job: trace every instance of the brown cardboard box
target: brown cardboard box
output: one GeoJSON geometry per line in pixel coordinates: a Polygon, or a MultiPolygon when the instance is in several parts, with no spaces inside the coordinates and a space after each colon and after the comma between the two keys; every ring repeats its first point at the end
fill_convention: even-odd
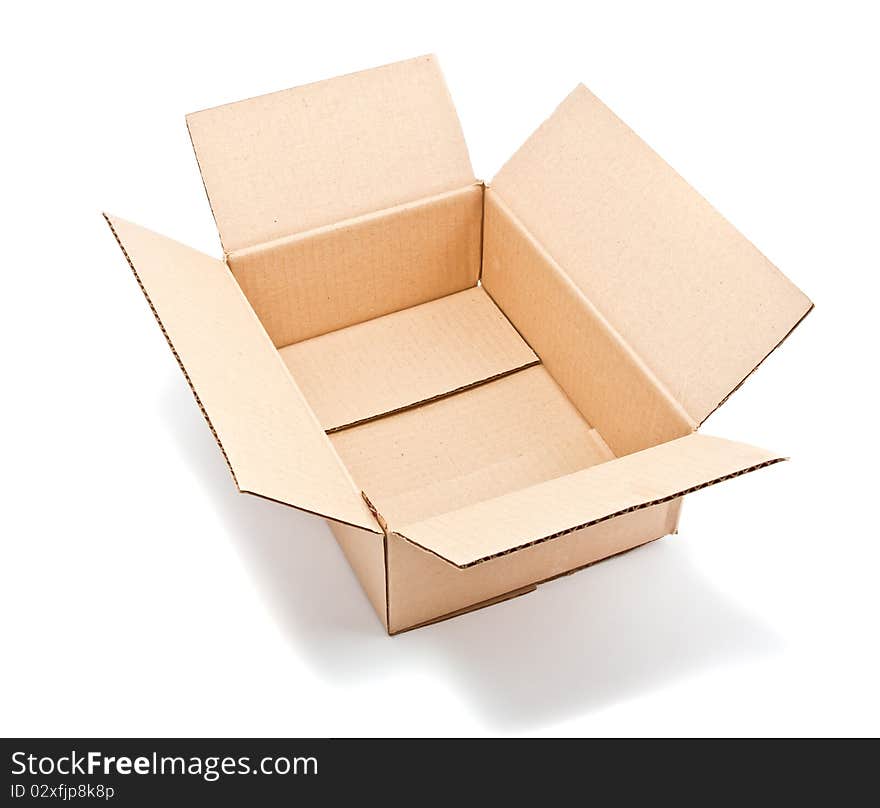
{"type": "Polygon", "coordinates": [[[424,57],[188,115],[187,122],[224,250],[223,260],[210,257],[113,216],[106,216],[198,401],[240,490],[326,517],[389,634],[531,591],[538,584],[675,531],[682,495],[782,460],[764,449],[698,434],[696,430],[813,308],[810,301],[660,158],[584,87],[578,86],[487,186],[475,179],[454,108],[434,57],[424,57]]]}

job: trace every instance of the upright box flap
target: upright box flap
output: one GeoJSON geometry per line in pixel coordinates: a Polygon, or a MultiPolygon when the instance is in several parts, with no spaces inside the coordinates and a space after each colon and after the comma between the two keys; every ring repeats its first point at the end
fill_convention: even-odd
{"type": "Polygon", "coordinates": [[[106,217],[173,351],[222,450],[240,490],[272,499],[323,516],[379,533],[377,524],[279,355],[225,264],[179,243],[115,217],[106,217]]]}
{"type": "Polygon", "coordinates": [[[504,202],[643,360],[696,422],[701,423],[793,329],[812,307],[810,301],[706,201],[602,103],[581,84],[499,172],[492,185],[504,202]]]}
{"type": "Polygon", "coordinates": [[[457,115],[435,57],[422,57],[214,108],[187,115],[187,123],[224,249],[229,252],[468,185],[475,180],[457,115]]]}
{"type": "Polygon", "coordinates": [[[457,567],[466,567],[549,540],[627,512],[651,506],[785,459],[766,450],[740,443],[694,433],[688,436],[489,500],[397,528],[392,525],[398,535],[434,553],[457,567]]]}

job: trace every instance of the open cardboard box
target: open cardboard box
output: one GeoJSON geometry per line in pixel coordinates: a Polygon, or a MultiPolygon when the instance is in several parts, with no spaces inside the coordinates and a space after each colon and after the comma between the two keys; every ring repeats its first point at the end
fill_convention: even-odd
{"type": "Polygon", "coordinates": [[[177,358],[240,489],[326,518],[389,634],[532,591],[537,584],[676,531],[683,494],[782,460],[774,452],[695,433],[700,425],[812,309],[810,301],[660,158],[585,88],[578,86],[487,186],[475,179],[451,99],[434,57],[424,57],[192,114],[186,118],[225,254],[218,260],[117,218],[107,218],[177,358]]]}

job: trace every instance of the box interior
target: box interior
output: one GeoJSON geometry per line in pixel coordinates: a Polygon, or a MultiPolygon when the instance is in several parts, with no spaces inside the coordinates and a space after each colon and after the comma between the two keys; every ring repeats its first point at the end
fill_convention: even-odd
{"type": "Polygon", "coordinates": [[[280,353],[326,432],[330,433],[452,394],[539,363],[538,358],[481,287],[473,288],[281,348],[280,353]]]}
{"type": "MultiPolygon", "coordinates": [[[[180,255],[191,274],[171,273],[168,244],[116,221],[137,248],[125,253],[134,268],[144,258],[143,284],[241,488],[371,531],[393,529],[458,566],[479,562],[475,547],[447,546],[451,528],[465,542],[492,535],[486,524],[539,519],[516,548],[587,522],[674,497],[712,473],[719,479],[757,456],[742,447],[690,439],[701,424],[810,310],[812,303],[582,85],[576,88],[487,186],[476,181],[454,107],[434,57],[424,57],[191,114],[186,120],[224,248],[224,262],[180,255]],[[675,488],[665,468],[671,463],[688,472],[675,488]],[[250,365],[238,333],[261,358],[250,365]],[[726,462],[707,466],[704,450],[726,462]]],[[[509,552],[493,540],[481,549],[509,552]]]]}
{"type": "Polygon", "coordinates": [[[353,479],[389,522],[411,524],[582,470],[616,457],[600,432],[577,405],[481,283],[484,204],[472,204],[473,191],[484,194],[481,184],[444,197],[444,206],[430,199],[313,234],[325,244],[317,252],[309,246],[309,234],[268,246],[269,258],[259,249],[232,256],[229,264],[274,341],[278,352],[353,479]],[[312,290],[302,279],[311,275],[308,255],[325,262],[327,254],[344,256],[355,275],[372,278],[375,285],[406,286],[413,300],[420,300],[435,289],[446,290],[443,278],[471,279],[467,287],[371,318],[374,297],[368,293],[358,318],[358,286],[331,287],[336,310],[346,312],[341,328],[330,317],[324,330],[282,345],[278,336],[296,333],[301,326],[285,323],[283,313],[295,311],[328,291],[327,281],[315,272],[312,290]],[[275,285],[274,296],[253,283],[270,262],[275,285]],[[422,257],[422,265],[400,264],[399,252],[422,257]],[[460,268],[475,255],[480,259],[478,267],[460,268]],[[425,224],[414,229],[406,226],[416,220],[425,224]]]}
{"type": "Polygon", "coordinates": [[[369,495],[385,518],[396,525],[405,525],[584,469],[614,457],[597,431],[590,426],[543,367],[536,365],[420,406],[332,434],[332,442],[354,478],[369,495]]]}

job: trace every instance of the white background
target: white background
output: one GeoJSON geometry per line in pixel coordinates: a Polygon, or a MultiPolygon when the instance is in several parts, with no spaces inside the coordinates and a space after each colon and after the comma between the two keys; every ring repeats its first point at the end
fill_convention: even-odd
{"type": "Polygon", "coordinates": [[[434,3],[186,4],[16,4],[5,11],[2,62],[2,493],[0,734],[51,735],[877,734],[880,728],[877,382],[878,205],[878,26],[865,5],[733,3],[723,13],[704,3],[551,3],[434,3]],[[505,604],[397,638],[386,637],[324,523],[280,506],[237,495],[223,461],[99,211],[106,209],[217,255],[220,248],[183,121],[186,112],[432,51],[438,54],[459,110],[477,175],[488,179],[579,80],[585,82],[816,301],[816,311],[704,428],[706,432],[778,448],[794,459],[687,498],[679,534],[505,604]]]}

